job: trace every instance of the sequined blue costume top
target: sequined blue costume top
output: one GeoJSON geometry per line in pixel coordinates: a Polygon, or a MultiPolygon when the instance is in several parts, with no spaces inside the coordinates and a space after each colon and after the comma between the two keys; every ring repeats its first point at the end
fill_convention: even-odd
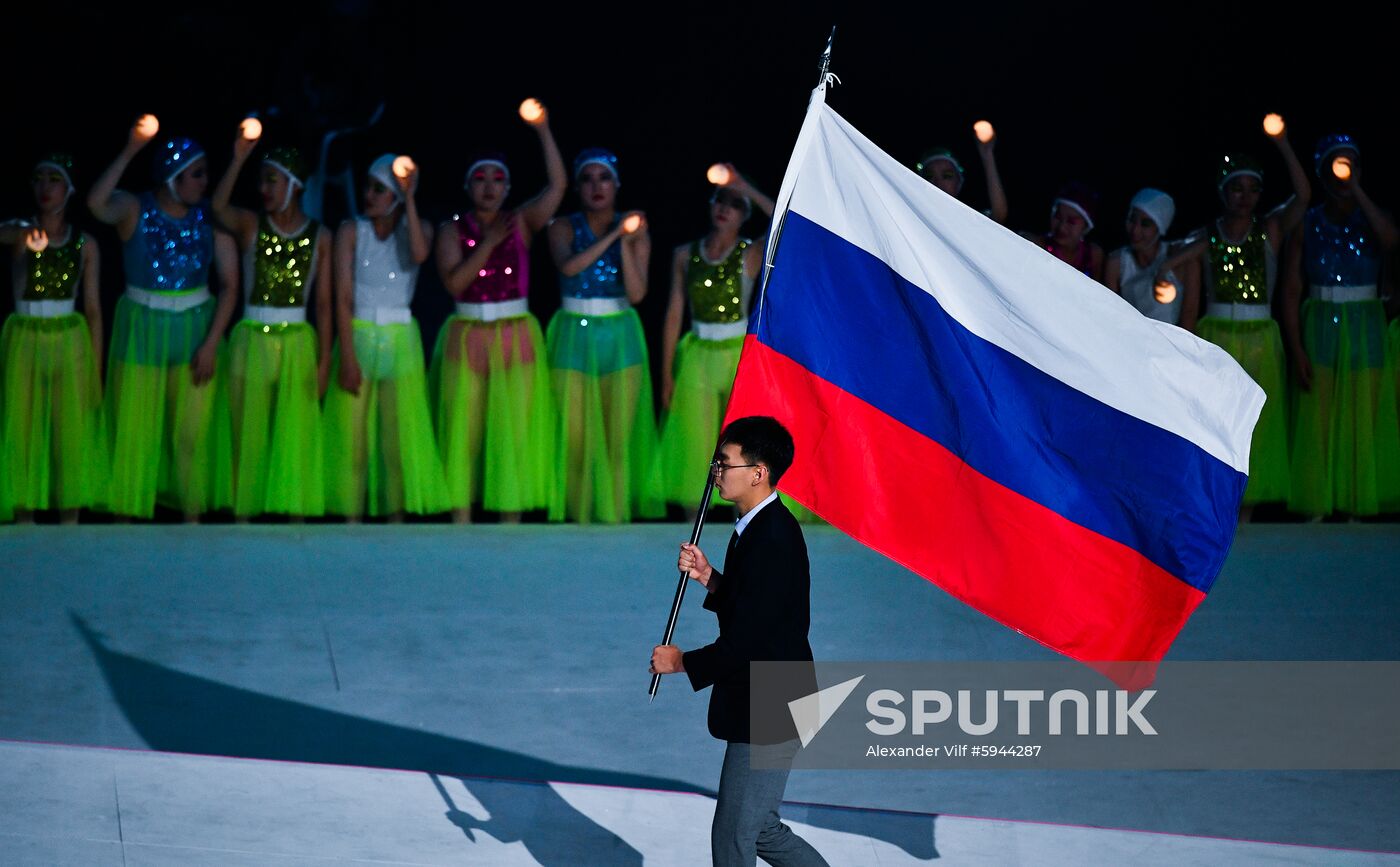
{"type": "Polygon", "coordinates": [[[1304,258],[1309,284],[1315,288],[1326,286],[1375,286],[1378,281],[1381,261],[1378,248],[1370,226],[1359,207],[1342,223],[1335,223],[1326,216],[1322,205],[1307,210],[1304,226],[1304,258]]]}
{"type": "Polygon", "coordinates": [[[136,230],[124,246],[123,259],[127,283],[138,288],[157,291],[187,291],[207,286],[214,245],[214,227],[204,204],[192,206],[183,219],[172,218],[160,209],[153,194],[148,192],[140,196],[140,216],[136,230]]]}
{"type": "MultiPolygon", "coordinates": [[[[621,240],[608,247],[601,257],[576,275],[560,277],[561,293],[564,297],[584,298],[620,298],[626,295],[621,273],[621,240]]],[[[592,231],[584,214],[575,212],[569,219],[573,234],[571,252],[577,254],[596,243],[597,238],[592,231]]],[[[621,217],[615,217],[609,229],[616,226],[621,217]]]]}

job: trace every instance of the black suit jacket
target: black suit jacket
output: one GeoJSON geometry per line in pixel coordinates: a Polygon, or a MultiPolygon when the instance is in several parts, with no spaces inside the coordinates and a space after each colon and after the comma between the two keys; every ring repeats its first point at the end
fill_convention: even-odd
{"type": "Polygon", "coordinates": [[[750,732],[750,661],[813,661],[808,635],[810,620],[810,577],[808,556],[800,525],[779,499],[759,510],[726,555],[723,573],[716,569],[711,580],[717,589],[706,597],[703,606],[717,614],[720,632],[716,642],[683,654],[683,666],[695,691],[712,686],[708,717],[708,730],[717,739],[748,743],[772,743],[796,737],[796,729],[786,711],[786,702],[816,691],[810,665],[803,668],[803,675],[784,685],[779,694],[759,697],[765,702],[764,719],[786,720],[777,731],[750,732]],[[769,700],[777,713],[769,713],[769,700]]]}

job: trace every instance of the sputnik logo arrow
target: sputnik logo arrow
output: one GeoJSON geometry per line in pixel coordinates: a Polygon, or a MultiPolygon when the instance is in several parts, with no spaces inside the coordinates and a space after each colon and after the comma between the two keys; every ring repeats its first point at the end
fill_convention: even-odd
{"type": "Polygon", "coordinates": [[[806,747],[821,729],[837,711],[847,699],[856,686],[864,679],[863,675],[787,703],[803,747],[806,747]]]}

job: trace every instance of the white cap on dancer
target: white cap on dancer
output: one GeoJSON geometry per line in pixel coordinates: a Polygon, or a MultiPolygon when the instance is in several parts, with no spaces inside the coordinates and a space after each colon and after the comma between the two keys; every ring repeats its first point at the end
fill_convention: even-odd
{"type": "Polygon", "coordinates": [[[1153,188],[1144,188],[1137,193],[1130,202],[1130,210],[1139,209],[1151,219],[1157,226],[1160,234],[1165,235],[1168,231],[1175,215],[1175,203],[1171,196],[1164,192],[1153,188]]]}

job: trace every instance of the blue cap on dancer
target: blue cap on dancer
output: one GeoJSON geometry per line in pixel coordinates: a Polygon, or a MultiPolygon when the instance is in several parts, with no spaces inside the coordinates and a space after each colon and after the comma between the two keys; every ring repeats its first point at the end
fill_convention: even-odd
{"type": "Polygon", "coordinates": [[[173,137],[162,142],[153,155],[154,162],[153,172],[156,183],[165,185],[173,196],[178,197],[175,188],[175,180],[180,174],[205,157],[205,151],[198,143],[187,137],[173,137]]]}
{"type": "Polygon", "coordinates": [[[1360,148],[1353,136],[1342,134],[1333,134],[1325,136],[1318,141],[1314,156],[1314,167],[1316,175],[1321,178],[1327,176],[1328,159],[1341,151],[1349,151],[1360,157],[1360,148]]]}
{"type": "Polygon", "coordinates": [[[617,166],[618,160],[615,154],[604,148],[593,147],[585,149],[578,154],[574,161],[573,170],[573,175],[576,181],[585,167],[591,164],[603,165],[611,174],[620,187],[620,178],[617,166]]]}

